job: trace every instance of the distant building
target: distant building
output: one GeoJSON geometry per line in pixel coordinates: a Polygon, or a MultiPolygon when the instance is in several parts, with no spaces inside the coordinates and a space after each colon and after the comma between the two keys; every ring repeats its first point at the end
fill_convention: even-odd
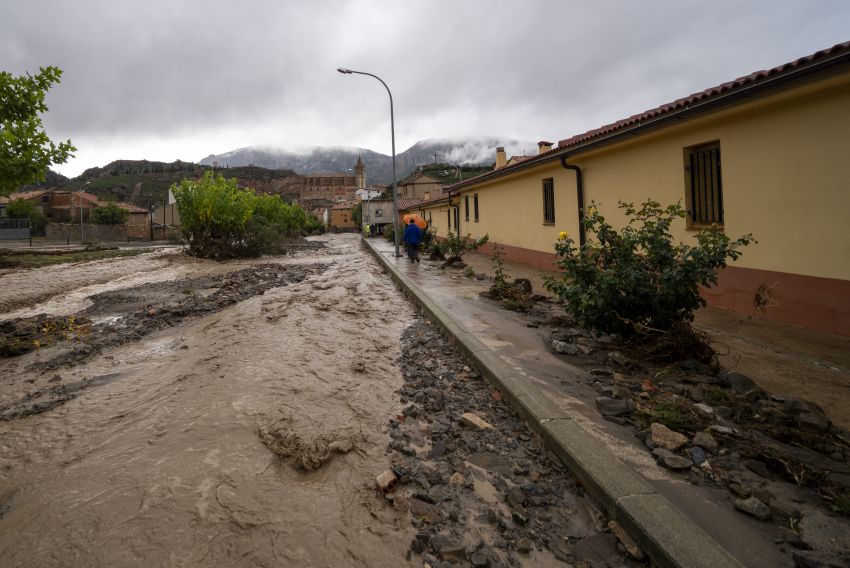
{"type": "Polygon", "coordinates": [[[347,204],[342,204],[331,207],[330,214],[330,218],[329,222],[330,228],[334,228],[338,230],[347,229],[354,229],[356,226],[352,214],[352,206],[347,204]]]}

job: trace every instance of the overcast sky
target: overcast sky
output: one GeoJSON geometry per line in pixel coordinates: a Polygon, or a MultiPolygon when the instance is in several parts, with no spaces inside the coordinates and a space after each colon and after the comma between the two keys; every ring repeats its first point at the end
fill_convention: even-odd
{"type": "Polygon", "coordinates": [[[198,160],[207,155],[263,143],[289,149],[317,145],[354,145],[389,154],[388,98],[382,86],[370,77],[337,74],[338,66],[379,74],[393,90],[398,153],[421,139],[489,135],[535,141],[556,141],[757,70],[772,67],[850,39],[850,2],[843,0],[671,0],[515,1],[485,0],[289,1],[217,0],[79,1],[3,0],[0,10],[0,69],[18,74],[51,64],[64,70],[62,82],[49,93],[45,127],[53,140],[70,138],[78,148],[76,157],[56,169],[69,177],[116,159],[198,160]]]}

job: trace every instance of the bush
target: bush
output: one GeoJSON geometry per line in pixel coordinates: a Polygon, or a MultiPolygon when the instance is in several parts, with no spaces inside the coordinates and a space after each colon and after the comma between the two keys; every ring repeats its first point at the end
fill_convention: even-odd
{"type": "Polygon", "coordinates": [[[47,222],[47,218],[36,207],[31,201],[20,199],[10,201],[6,208],[7,216],[12,219],[29,219],[30,223],[30,230],[32,235],[44,235],[47,222]]]}
{"type": "Polygon", "coordinates": [[[110,202],[104,206],[97,207],[91,211],[91,222],[95,224],[108,225],[117,225],[126,223],[129,215],[127,211],[119,207],[114,203],[110,202]]]}
{"type": "Polygon", "coordinates": [[[249,256],[279,252],[282,239],[300,234],[313,225],[308,219],[313,219],[299,207],[284,203],[279,196],[265,195],[257,196],[253,189],[239,189],[235,179],[228,179],[207,171],[201,180],[183,180],[171,188],[175,198],[182,221],[181,230],[189,245],[189,253],[199,257],[220,259],[249,256]]]}
{"type": "MultiPolygon", "coordinates": [[[[393,231],[396,230],[394,224],[390,224],[384,226],[382,230],[382,234],[385,239],[390,242],[395,242],[394,237],[393,231]]],[[[403,228],[401,227],[397,229],[400,244],[403,240],[403,228]]]]}
{"type": "Polygon", "coordinates": [[[630,218],[627,226],[618,232],[608,223],[593,204],[586,211],[584,223],[587,231],[596,236],[579,249],[568,235],[562,232],[554,248],[558,256],[557,265],[565,272],[562,280],[547,278],[546,287],[558,295],[578,324],[588,330],[616,334],[628,338],[637,335],[666,333],[686,322],[692,322],[694,310],[706,305],[699,293],[699,286],[709,286],[717,283],[717,270],[726,266],[727,259],[735,260],[741,255],[740,248],[755,240],[748,234],[733,241],[716,227],[696,233],[697,246],[673,243],[670,227],[674,220],[685,216],[685,212],[679,204],[663,207],[657,202],[648,199],[638,210],[632,204],[620,202],[619,206],[630,218]]]}
{"type": "Polygon", "coordinates": [[[452,231],[448,231],[446,238],[438,244],[440,251],[446,260],[444,264],[448,265],[452,263],[461,261],[463,254],[475,250],[484,244],[489,240],[489,235],[485,234],[482,238],[475,240],[468,234],[465,236],[455,235],[452,231]]]}

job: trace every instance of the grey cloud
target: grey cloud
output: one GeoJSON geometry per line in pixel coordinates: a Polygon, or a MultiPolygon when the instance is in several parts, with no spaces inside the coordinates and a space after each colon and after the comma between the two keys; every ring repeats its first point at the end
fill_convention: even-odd
{"type": "MultiPolygon", "coordinates": [[[[221,129],[270,130],[280,137],[265,141],[286,147],[308,144],[361,145],[381,140],[378,151],[387,152],[387,99],[382,87],[369,77],[341,76],[334,69],[341,66],[377,73],[394,89],[399,149],[421,138],[491,134],[519,139],[564,138],[755,70],[776,65],[848,39],[850,4],[839,0],[686,2],[606,0],[575,2],[543,0],[525,2],[461,1],[246,2],[202,1],[129,3],[102,0],[75,2],[33,0],[0,7],[0,50],[3,69],[17,73],[54,64],[64,68],[63,82],[49,96],[50,112],[45,121],[52,136],[90,139],[172,137],[221,129]]],[[[189,157],[230,150],[234,146],[191,149],[189,157]]]]}

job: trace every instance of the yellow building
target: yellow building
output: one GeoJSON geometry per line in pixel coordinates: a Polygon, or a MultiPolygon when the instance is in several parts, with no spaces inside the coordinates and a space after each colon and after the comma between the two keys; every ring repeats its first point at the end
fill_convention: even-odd
{"type": "Polygon", "coordinates": [[[332,230],[340,230],[355,229],[355,224],[352,215],[352,206],[348,204],[340,204],[331,208],[330,213],[329,225],[332,230]]]}
{"type": "Polygon", "coordinates": [[[554,243],[561,230],[580,240],[579,212],[593,201],[613,225],[621,227],[626,219],[617,205],[619,200],[640,203],[650,198],[665,204],[682,202],[689,216],[674,227],[674,236],[685,242],[692,240],[698,228],[716,223],[732,238],[751,232],[759,242],[745,248],[742,258],[721,272],[718,285],[703,293],[711,305],[752,312],[754,295],[761,285],[771,289],[776,304],[767,310],[765,317],[850,336],[850,184],[846,166],[850,161],[850,45],[849,41],[771,70],[758,72],[560,142],[554,150],[541,143],[539,155],[512,165],[505,164],[487,173],[449,187],[448,195],[417,207],[442,236],[448,229],[475,237],[489,234],[491,242],[504,246],[506,258],[552,269],[554,243]]]}

